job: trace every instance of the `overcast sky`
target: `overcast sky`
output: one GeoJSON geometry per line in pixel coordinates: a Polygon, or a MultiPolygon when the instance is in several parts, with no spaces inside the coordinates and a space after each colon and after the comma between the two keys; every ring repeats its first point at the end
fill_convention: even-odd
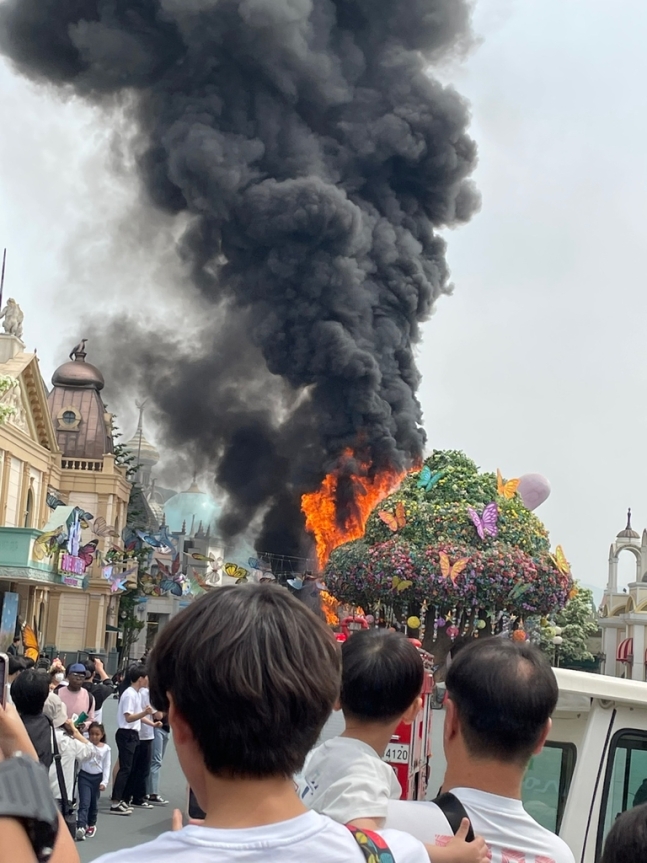
{"type": "MultiPolygon", "coordinates": [[[[507,477],[538,471],[549,477],[554,493],[539,511],[555,544],[562,543],[580,581],[602,587],[606,583],[608,548],[632,505],[636,530],[647,526],[647,372],[645,262],[647,159],[647,51],[647,3],[639,0],[479,0],[473,21],[481,43],[464,63],[443,72],[470,101],[481,160],[475,178],[483,194],[483,209],[471,224],[447,235],[455,292],[439,303],[418,356],[423,375],[421,397],[431,447],[464,449],[484,470],[499,467],[507,477]]],[[[24,308],[26,347],[37,347],[46,380],[81,335],[79,321],[90,307],[104,308],[134,296],[143,309],[150,280],[159,276],[158,263],[150,259],[150,237],[139,245],[136,223],[115,243],[113,237],[134,199],[133,182],[127,172],[117,175],[106,120],[79,102],[62,103],[57,95],[26,83],[0,62],[2,113],[0,140],[0,245],[9,247],[5,296],[14,296],[24,308]]],[[[620,566],[625,584],[634,576],[630,559],[620,566]]]]}

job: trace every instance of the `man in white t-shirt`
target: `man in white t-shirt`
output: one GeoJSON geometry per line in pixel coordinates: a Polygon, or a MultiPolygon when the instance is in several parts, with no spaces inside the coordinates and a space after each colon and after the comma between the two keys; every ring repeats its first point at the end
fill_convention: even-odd
{"type": "MultiPolygon", "coordinates": [[[[133,780],[131,784],[132,790],[132,806],[145,809],[153,809],[152,804],[148,802],[146,793],[148,778],[150,771],[153,741],[156,727],[161,727],[161,721],[155,722],[148,716],[143,716],[140,721],[139,738],[139,743],[135,752],[132,771],[133,780]]],[[[150,704],[149,690],[147,686],[142,686],[139,691],[140,706],[142,710],[150,704]]]]}
{"type": "MultiPolygon", "coordinates": [[[[455,656],[446,678],[447,695],[444,731],[444,746],[447,769],[442,791],[452,793],[462,803],[476,833],[482,835],[490,848],[492,863],[574,863],[573,854],[563,840],[538,824],[525,810],[521,801],[522,780],[531,757],[541,751],[551,727],[551,716],[557,703],[558,689],[554,674],[545,656],[533,645],[496,638],[488,638],[471,643],[455,656]]],[[[434,803],[390,801],[386,826],[405,830],[425,842],[445,842],[452,836],[452,829],[440,809],[434,803]]]]}
{"type": "MultiPolygon", "coordinates": [[[[115,852],[99,859],[104,863],[264,863],[270,859],[290,863],[363,863],[366,858],[351,830],[314,811],[308,811],[296,793],[293,780],[316,741],[339,693],[339,652],[328,628],[301,602],[280,587],[268,583],[221,587],[204,595],[172,619],[159,636],[149,661],[151,700],[159,710],[167,711],[178,757],[185,776],[206,816],[203,826],[189,826],[132,849],[115,852]]],[[[424,846],[408,834],[387,830],[375,836],[378,842],[389,846],[394,863],[430,863],[424,846]]]]}
{"type": "Polygon", "coordinates": [[[150,705],[142,705],[139,691],[149,683],[144,666],[138,665],[130,668],[127,673],[130,685],[123,693],[119,701],[117,716],[118,729],[116,733],[116,739],[119,755],[119,770],[113,786],[110,813],[129,816],[133,811],[128,804],[133,794],[135,757],[140,739],[141,718],[149,716],[153,712],[150,705]]]}

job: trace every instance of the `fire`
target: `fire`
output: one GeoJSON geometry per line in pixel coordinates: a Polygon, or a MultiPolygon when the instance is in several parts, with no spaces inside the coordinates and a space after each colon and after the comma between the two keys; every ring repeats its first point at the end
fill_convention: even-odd
{"type": "Polygon", "coordinates": [[[363,462],[349,449],[344,452],[334,470],[327,474],[318,490],[301,496],[301,508],[306,518],[306,529],[314,536],[319,566],[323,570],[332,551],[341,544],[363,536],[367,519],[375,507],[394,490],[405,475],[405,471],[388,470],[370,476],[370,463],[363,462]]]}

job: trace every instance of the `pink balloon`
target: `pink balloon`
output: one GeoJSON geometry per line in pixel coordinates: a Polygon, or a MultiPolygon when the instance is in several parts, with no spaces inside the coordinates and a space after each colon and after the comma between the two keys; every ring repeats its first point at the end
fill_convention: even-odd
{"type": "Polygon", "coordinates": [[[533,511],[546,501],[551,492],[551,488],[547,479],[543,475],[533,473],[524,475],[519,479],[518,493],[527,509],[533,511]]]}

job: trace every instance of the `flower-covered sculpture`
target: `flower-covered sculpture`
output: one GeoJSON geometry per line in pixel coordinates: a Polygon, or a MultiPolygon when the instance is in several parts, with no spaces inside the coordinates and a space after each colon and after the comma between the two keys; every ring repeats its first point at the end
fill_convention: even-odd
{"type": "Polygon", "coordinates": [[[324,574],[328,590],[343,603],[359,606],[386,621],[400,624],[413,616],[421,619],[423,627],[433,628],[433,642],[439,629],[468,636],[480,631],[496,632],[507,626],[519,627],[525,617],[551,614],[565,605],[573,583],[565,559],[558,561],[551,555],[548,535],[541,521],[525,507],[516,490],[518,484],[491,473],[480,473],[473,462],[459,451],[438,451],[427,460],[421,471],[407,476],[400,485],[369,517],[364,538],[338,547],[331,556],[324,574]]]}

